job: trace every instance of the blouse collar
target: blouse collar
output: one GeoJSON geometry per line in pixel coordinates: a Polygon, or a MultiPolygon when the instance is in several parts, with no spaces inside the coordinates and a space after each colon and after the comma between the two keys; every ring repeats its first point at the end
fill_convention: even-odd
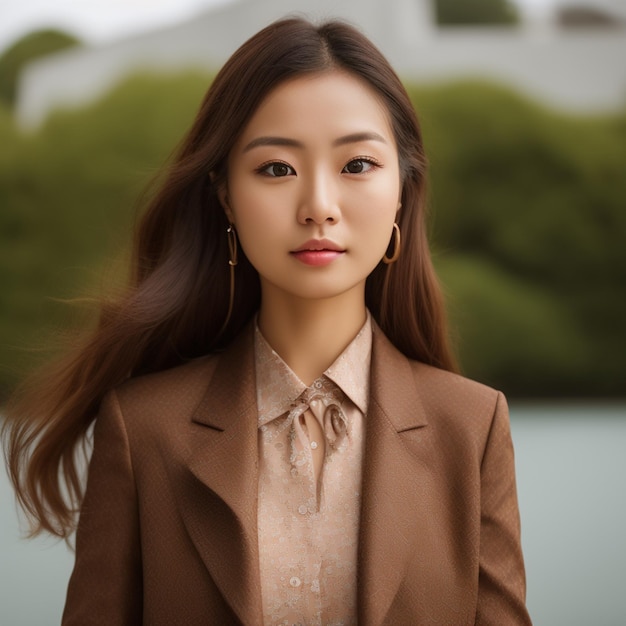
{"type": "Polygon", "coordinates": [[[371,315],[367,310],[367,318],[362,328],[346,348],[318,379],[313,382],[309,388],[305,385],[278,354],[274,351],[255,323],[255,352],[256,384],[259,425],[260,427],[292,409],[298,398],[308,389],[327,388],[330,382],[337,386],[357,407],[365,416],[368,406],[372,335],[371,315]]]}

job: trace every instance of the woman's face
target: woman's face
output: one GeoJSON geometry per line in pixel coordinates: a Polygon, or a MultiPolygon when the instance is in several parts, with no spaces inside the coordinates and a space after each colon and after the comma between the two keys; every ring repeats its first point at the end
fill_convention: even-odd
{"type": "Polygon", "coordinates": [[[381,259],[389,244],[401,194],[397,147],[388,114],[382,102],[368,85],[347,73],[334,71],[292,79],[280,85],[261,103],[229,155],[227,184],[220,192],[220,198],[230,220],[235,225],[242,249],[260,276],[263,298],[273,293],[302,298],[329,298],[357,290],[364,292],[365,280],[381,259]]]}

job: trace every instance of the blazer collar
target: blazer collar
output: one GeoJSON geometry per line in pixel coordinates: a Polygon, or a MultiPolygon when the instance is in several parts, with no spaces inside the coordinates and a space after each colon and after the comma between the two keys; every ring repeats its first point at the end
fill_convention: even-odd
{"type": "MultiPolygon", "coordinates": [[[[258,460],[258,422],[254,365],[253,328],[251,323],[219,358],[203,399],[191,419],[196,426],[188,465],[194,478],[180,509],[191,538],[222,595],[244,624],[262,624],[261,590],[258,562],[257,510],[258,460]]],[[[420,545],[418,529],[427,527],[423,497],[429,490],[426,456],[407,446],[403,436],[427,425],[426,415],[416,389],[415,376],[409,361],[389,341],[375,323],[373,331],[369,409],[367,415],[360,530],[360,545],[358,571],[359,624],[374,626],[382,623],[400,587],[408,561],[418,548],[427,559],[428,546],[420,545]]]]}

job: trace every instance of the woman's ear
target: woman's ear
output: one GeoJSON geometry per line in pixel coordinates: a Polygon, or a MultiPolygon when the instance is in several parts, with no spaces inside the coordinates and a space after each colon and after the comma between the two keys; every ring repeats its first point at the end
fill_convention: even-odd
{"type": "MultiPolygon", "coordinates": [[[[216,193],[219,201],[226,215],[228,220],[231,224],[234,223],[234,217],[230,203],[227,186],[226,182],[216,184],[216,193]]],[[[215,176],[213,172],[210,174],[211,182],[215,184],[215,176]]]]}

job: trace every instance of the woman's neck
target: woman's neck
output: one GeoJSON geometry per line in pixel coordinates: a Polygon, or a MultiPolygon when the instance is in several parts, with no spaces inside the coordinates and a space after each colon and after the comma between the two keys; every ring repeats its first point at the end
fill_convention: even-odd
{"type": "Polygon", "coordinates": [[[268,293],[264,290],[258,320],[259,327],[263,335],[270,345],[305,384],[309,385],[323,373],[345,349],[359,332],[366,320],[366,311],[363,290],[353,290],[338,297],[326,299],[303,299],[283,296],[275,293],[268,293]]]}

